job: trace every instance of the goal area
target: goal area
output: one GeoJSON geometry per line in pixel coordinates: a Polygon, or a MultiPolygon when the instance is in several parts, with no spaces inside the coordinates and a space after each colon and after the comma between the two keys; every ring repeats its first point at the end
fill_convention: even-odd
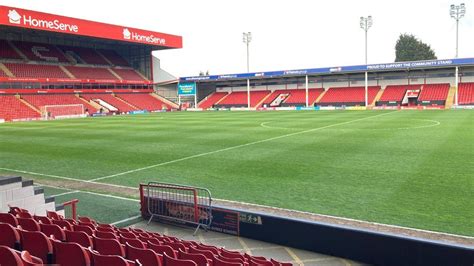
{"type": "Polygon", "coordinates": [[[47,120],[56,119],[62,119],[73,118],[84,117],[86,116],[84,106],[83,104],[68,104],[64,105],[46,105],[42,107],[41,106],[41,111],[43,119],[47,120]]]}

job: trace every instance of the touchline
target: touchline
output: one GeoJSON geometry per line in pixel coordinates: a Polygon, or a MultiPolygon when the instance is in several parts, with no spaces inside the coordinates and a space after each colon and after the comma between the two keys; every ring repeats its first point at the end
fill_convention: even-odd
{"type": "Polygon", "coordinates": [[[64,23],[62,23],[58,20],[56,19],[52,21],[37,19],[33,18],[30,16],[23,16],[23,24],[29,26],[57,30],[75,32],[77,33],[79,29],[80,28],[76,25],[72,25],[64,23]]]}

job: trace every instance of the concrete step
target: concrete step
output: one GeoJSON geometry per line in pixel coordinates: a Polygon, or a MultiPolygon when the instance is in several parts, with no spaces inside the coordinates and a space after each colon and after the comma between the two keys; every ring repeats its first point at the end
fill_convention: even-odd
{"type": "Polygon", "coordinates": [[[22,208],[27,210],[31,213],[35,213],[34,212],[37,206],[45,205],[45,201],[44,194],[41,193],[36,195],[21,199],[9,202],[10,205],[22,208]]]}
{"type": "Polygon", "coordinates": [[[16,176],[0,176],[0,191],[4,191],[12,189],[21,188],[22,186],[22,177],[16,176]]]}

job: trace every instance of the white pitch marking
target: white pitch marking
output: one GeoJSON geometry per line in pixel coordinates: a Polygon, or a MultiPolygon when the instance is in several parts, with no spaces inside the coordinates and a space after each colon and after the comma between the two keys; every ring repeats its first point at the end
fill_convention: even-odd
{"type": "Polygon", "coordinates": [[[205,156],[213,154],[236,149],[262,143],[284,138],[316,131],[324,129],[347,124],[368,119],[382,116],[394,113],[399,111],[393,111],[395,112],[390,112],[362,118],[352,120],[338,123],[316,128],[300,131],[282,135],[265,139],[247,143],[229,147],[217,150],[194,155],[189,156],[169,161],[143,167],[119,173],[101,177],[89,180],[93,182],[110,178],[124,175],[141,171],[146,170],[157,167],[174,163],[205,156]]]}
{"type": "Polygon", "coordinates": [[[141,215],[136,215],[138,216],[134,216],[129,218],[114,222],[115,223],[111,223],[111,225],[115,225],[127,222],[133,220],[134,220],[141,217],[141,215]]]}
{"type": "Polygon", "coordinates": [[[45,174],[27,171],[15,169],[7,168],[0,167],[0,170],[3,170],[11,172],[21,173],[40,176],[50,177],[58,179],[68,180],[83,183],[88,183],[100,185],[115,187],[119,188],[134,189],[133,187],[126,186],[113,184],[96,182],[89,180],[85,180],[67,177],[55,175],[45,174]]]}
{"type": "Polygon", "coordinates": [[[80,193],[80,191],[76,190],[72,191],[70,191],[62,193],[56,194],[57,195],[52,195],[52,197],[57,197],[70,194],[80,193]]]}

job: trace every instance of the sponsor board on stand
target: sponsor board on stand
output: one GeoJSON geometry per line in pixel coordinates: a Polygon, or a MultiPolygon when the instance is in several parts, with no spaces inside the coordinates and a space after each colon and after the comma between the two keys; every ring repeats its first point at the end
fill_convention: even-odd
{"type": "Polygon", "coordinates": [[[63,16],[12,7],[0,6],[0,25],[13,26],[23,28],[69,34],[115,40],[119,41],[130,42],[173,48],[182,48],[182,37],[174,35],[127,27],[85,20],[63,16]]]}

